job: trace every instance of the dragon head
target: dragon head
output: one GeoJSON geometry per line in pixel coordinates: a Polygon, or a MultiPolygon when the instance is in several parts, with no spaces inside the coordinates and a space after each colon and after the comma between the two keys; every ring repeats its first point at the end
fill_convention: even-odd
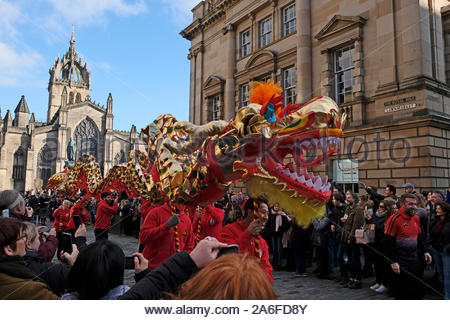
{"type": "Polygon", "coordinates": [[[313,173],[312,168],[322,163],[325,159],[338,152],[346,118],[346,114],[341,114],[336,103],[328,97],[317,97],[303,106],[295,105],[282,106],[280,101],[284,97],[278,94],[282,89],[272,83],[257,83],[250,100],[251,104],[240,109],[236,116],[220,134],[211,140],[210,145],[214,147],[214,152],[208,152],[210,169],[217,172],[216,176],[223,182],[239,179],[244,180],[249,196],[256,197],[262,193],[266,194],[271,205],[277,203],[286,211],[295,216],[299,224],[308,224],[312,218],[323,215],[325,205],[331,195],[330,184],[326,175],[322,177],[313,173]]]}
{"type": "Polygon", "coordinates": [[[262,193],[266,194],[271,205],[278,203],[285,211],[294,215],[299,224],[308,224],[313,217],[323,215],[325,205],[331,195],[330,184],[326,175],[322,177],[313,173],[312,169],[339,150],[340,139],[343,135],[343,128],[345,120],[345,114],[341,115],[338,107],[334,101],[327,97],[320,97],[312,100],[303,106],[291,109],[290,113],[285,114],[274,123],[264,123],[263,118],[256,122],[251,135],[260,135],[260,139],[255,139],[253,143],[242,146],[242,160],[234,161],[233,168],[235,173],[241,173],[249,194],[254,197],[262,193]]]}

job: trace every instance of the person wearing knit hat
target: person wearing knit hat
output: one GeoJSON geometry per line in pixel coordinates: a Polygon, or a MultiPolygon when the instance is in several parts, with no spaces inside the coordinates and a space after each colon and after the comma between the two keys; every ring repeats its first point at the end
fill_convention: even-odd
{"type": "Polygon", "coordinates": [[[408,182],[409,183],[406,183],[401,187],[404,188],[404,192],[407,193],[415,194],[416,193],[414,189],[414,185],[413,184],[408,182]]]}
{"type": "Polygon", "coordinates": [[[22,221],[29,221],[32,219],[33,211],[32,207],[26,207],[25,202],[23,198],[19,192],[15,190],[5,190],[0,192],[0,209],[3,216],[7,216],[18,219],[22,221]]]}

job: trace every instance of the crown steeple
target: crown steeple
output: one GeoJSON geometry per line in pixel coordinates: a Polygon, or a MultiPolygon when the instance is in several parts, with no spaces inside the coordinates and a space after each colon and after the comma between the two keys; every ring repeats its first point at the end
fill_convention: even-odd
{"type": "Polygon", "coordinates": [[[82,61],[75,49],[75,41],[74,30],[73,28],[68,51],[60,58],[58,57],[55,61],[53,67],[49,70],[50,76],[48,89],[50,97],[47,117],[47,121],[50,121],[59,108],[66,102],[67,106],[84,101],[89,96],[91,88],[90,85],[90,74],[86,62],[82,62],[82,61]],[[66,100],[64,101],[63,90],[66,90],[66,100]]]}

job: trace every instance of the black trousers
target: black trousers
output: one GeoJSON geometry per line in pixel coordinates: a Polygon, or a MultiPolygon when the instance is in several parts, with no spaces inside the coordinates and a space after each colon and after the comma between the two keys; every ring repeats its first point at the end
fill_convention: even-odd
{"type": "Polygon", "coordinates": [[[395,299],[408,300],[418,300],[423,299],[425,292],[425,288],[420,269],[420,266],[411,266],[410,265],[408,269],[401,265],[400,274],[393,273],[392,280],[392,287],[395,299]]]}
{"type": "Polygon", "coordinates": [[[94,229],[95,237],[96,241],[104,240],[108,240],[108,229],[94,229]]]}

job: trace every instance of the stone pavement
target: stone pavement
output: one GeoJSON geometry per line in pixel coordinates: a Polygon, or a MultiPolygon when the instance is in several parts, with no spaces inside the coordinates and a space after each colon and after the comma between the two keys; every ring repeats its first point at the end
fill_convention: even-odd
{"type": "MultiPolygon", "coordinates": [[[[313,267],[307,270],[308,277],[297,277],[294,272],[282,271],[273,271],[274,281],[273,285],[279,298],[283,300],[386,300],[393,299],[385,294],[378,294],[368,288],[375,282],[373,278],[363,279],[362,285],[362,289],[349,289],[342,286],[332,280],[317,279],[312,273],[313,267]]],[[[125,254],[131,254],[138,251],[138,239],[128,236],[122,236],[109,232],[109,240],[119,245],[123,249],[125,254]]],[[[135,283],[133,277],[135,273],[131,270],[125,270],[125,284],[131,286],[135,283]]],[[[87,226],[88,234],[88,243],[95,240],[92,226],[87,226]]],[[[440,299],[438,295],[428,293],[425,299],[440,299]]]]}

